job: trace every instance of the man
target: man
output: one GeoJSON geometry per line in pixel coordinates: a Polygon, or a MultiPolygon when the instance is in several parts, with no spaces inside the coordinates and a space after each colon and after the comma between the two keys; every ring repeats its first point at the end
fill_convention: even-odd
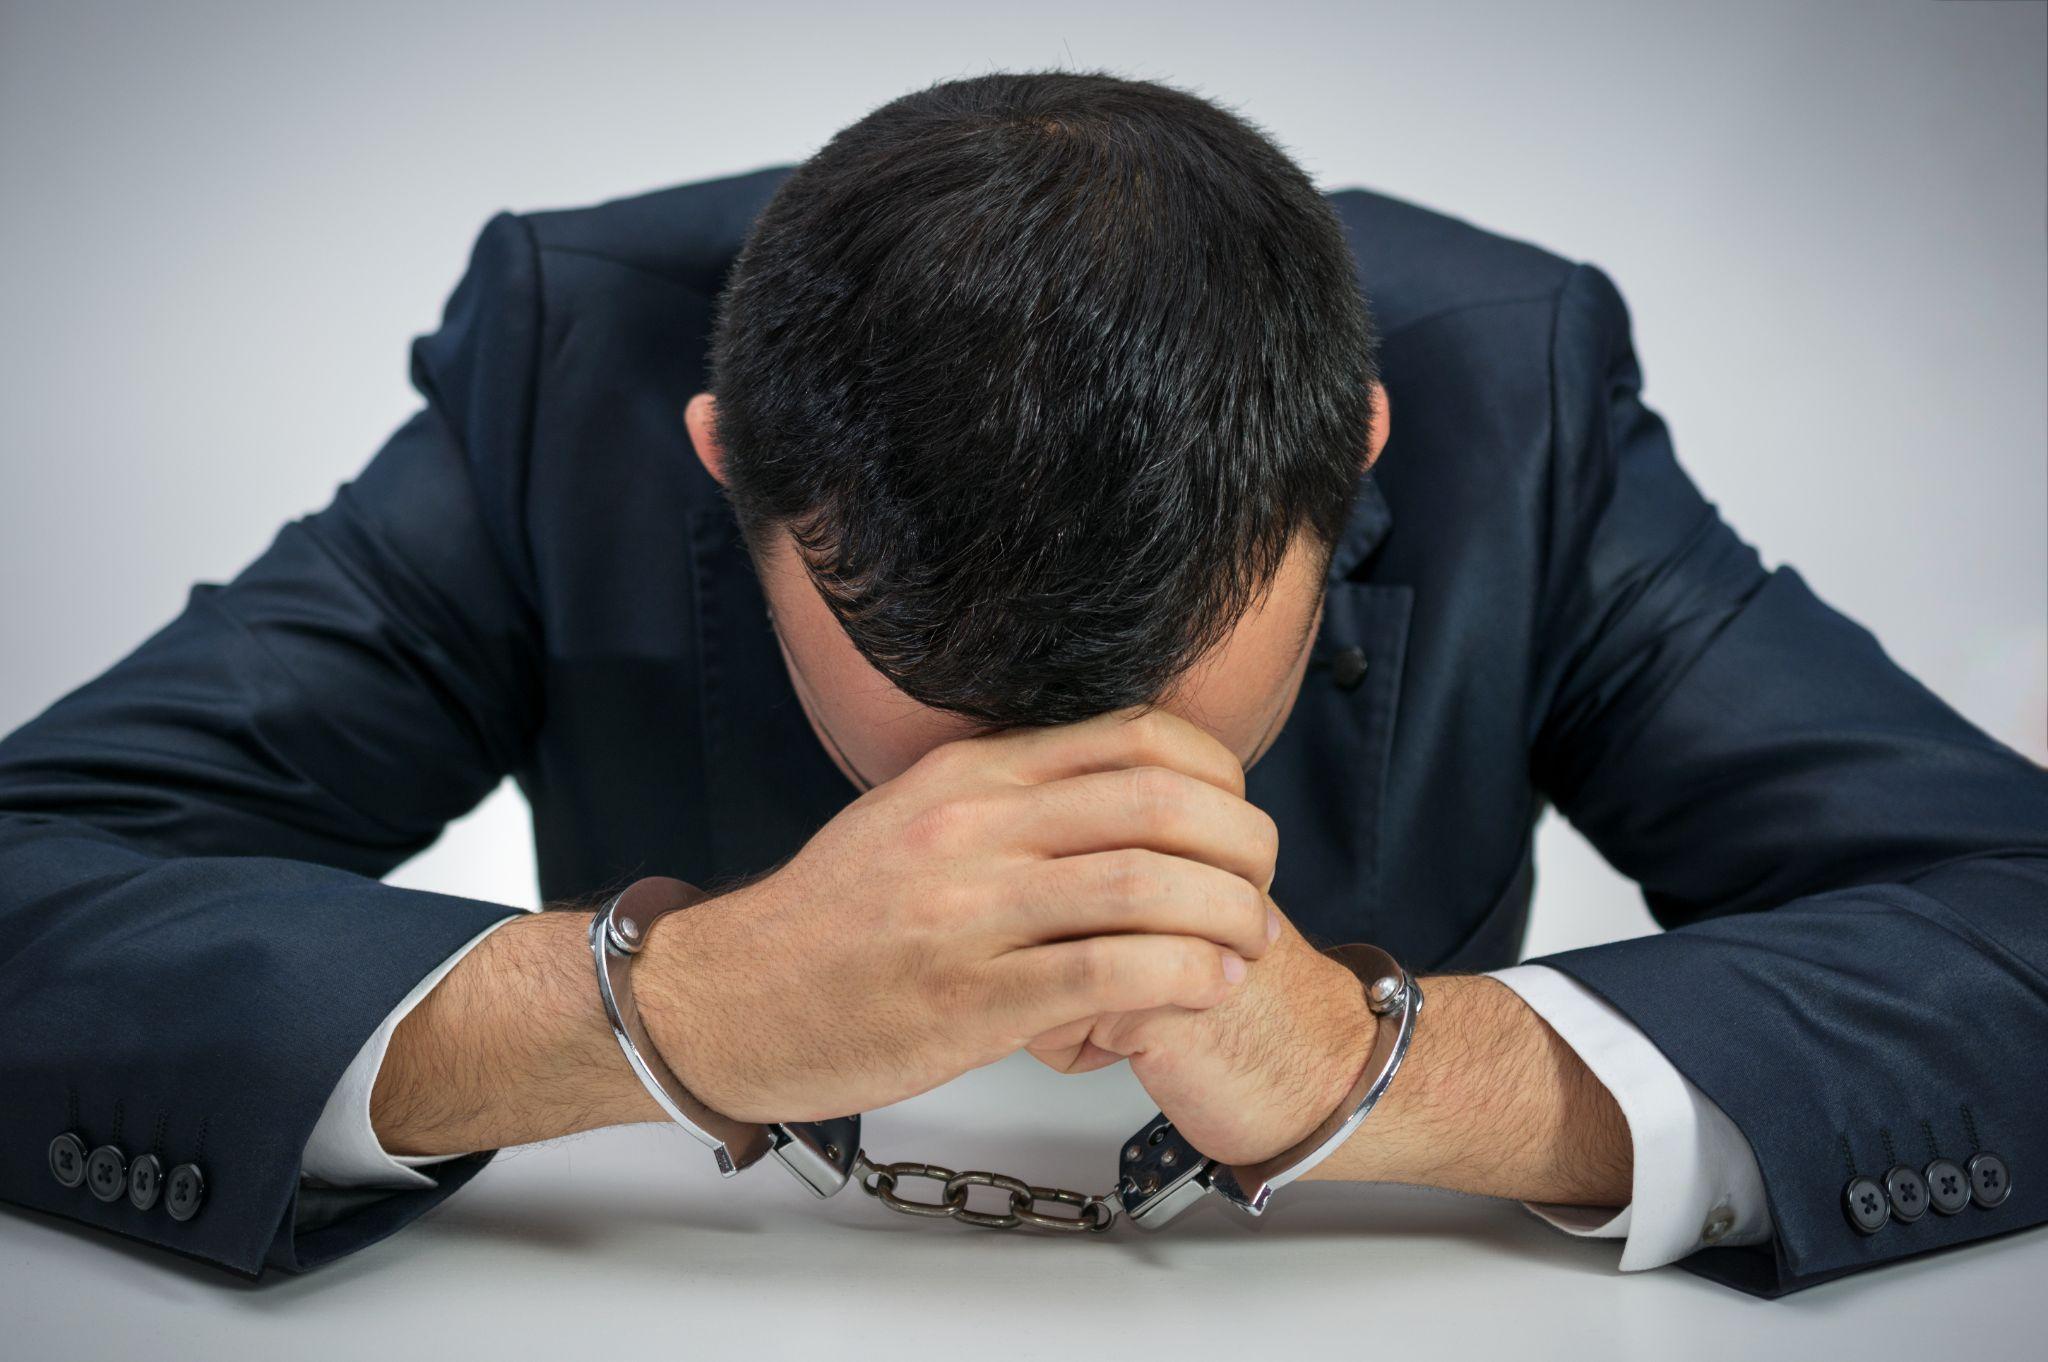
{"type": "Polygon", "coordinates": [[[1372,941],[1419,973],[1430,1003],[1387,1096],[1316,1177],[1417,1182],[1524,1200],[1566,1229],[1624,1239],[1624,1269],[1674,1262],[1761,1295],[2041,1222],[2048,1186],[2048,775],[1962,721],[1787,569],[1767,571],[1684,476],[1641,387],[1624,301],[1602,272],[1374,193],[1323,194],[1249,123],[1169,86],[1066,72],[942,82],[870,113],[804,163],[570,211],[494,217],[412,373],[426,402],[353,482],[123,660],[0,742],[1,1197],[248,1272],[307,1269],[375,1241],[455,1192],[504,1146],[662,1114],[619,1055],[596,995],[586,934],[593,908],[642,875],[668,874],[724,891],[652,932],[635,974],[649,1038],[700,1100],[742,1121],[830,1118],[896,1101],[1021,1048],[1074,1071],[1125,1060],[1196,1149],[1228,1161],[1282,1151],[1333,1111],[1365,1064],[1374,1021],[1355,978],[1316,947],[1372,941]],[[1547,799],[1641,886],[1667,933],[1515,965],[1531,892],[1530,833],[1547,799]],[[377,883],[512,771],[533,807],[545,914],[377,883]]]}

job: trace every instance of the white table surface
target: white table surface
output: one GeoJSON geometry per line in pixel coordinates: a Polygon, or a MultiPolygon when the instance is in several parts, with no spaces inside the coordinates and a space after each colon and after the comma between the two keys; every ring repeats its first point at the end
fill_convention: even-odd
{"type": "MultiPolygon", "coordinates": [[[[1132,1362],[1182,1358],[1353,1357],[1740,1359],[2048,1357],[2048,1234],[2038,1230],[1860,1274],[1769,1303],[1672,1269],[1621,1275],[1616,1242],[1573,1240],[1513,1204],[1410,1188],[1299,1185],[1260,1222],[1208,1204],[1158,1234],[1057,1237],[937,1224],[891,1214],[853,1188],[820,1203],[772,1163],[721,1183],[705,1153],[674,1128],[646,1124],[504,1152],[461,1192],[389,1239],[302,1277],[271,1273],[257,1283],[71,1223],[18,1211],[0,1215],[0,1358],[24,1361],[113,1358],[722,1358],[1104,1358],[1132,1362]]],[[[1123,1068],[1068,1079],[1019,1057],[866,1119],[867,1147],[879,1158],[983,1168],[1091,1191],[1107,1186],[1120,1140],[1154,1110],[1123,1068]]],[[[1000,1204],[985,1188],[973,1205],[1000,1204]]]]}

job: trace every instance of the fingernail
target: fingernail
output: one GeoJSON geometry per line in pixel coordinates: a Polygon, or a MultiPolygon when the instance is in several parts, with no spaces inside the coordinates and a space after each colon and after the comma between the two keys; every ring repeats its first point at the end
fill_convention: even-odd
{"type": "Polygon", "coordinates": [[[1266,938],[1269,946],[1276,941],[1281,933],[1282,927],[1281,919],[1275,908],[1269,907],[1266,931],[1266,938]]]}
{"type": "Polygon", "coordinates": [[[1243,980],[1247,972],[1247,963],[1242,957],[1233,952],[1225,951],[1222,955],[1222,972],[1227,982],[1235,984],[1243,980]]]}

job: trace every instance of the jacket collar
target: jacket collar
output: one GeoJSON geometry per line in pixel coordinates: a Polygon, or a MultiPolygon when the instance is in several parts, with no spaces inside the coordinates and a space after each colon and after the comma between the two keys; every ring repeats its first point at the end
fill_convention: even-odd
{"type": "Polygon", "coordinates": [[[1328,581],[1332,584],[1342,582],[1368,562],[1391,528],[1391,514],[1374,473],[1362,474],[1346,526],[1333,551],[1328,571],[1328,581]]]}

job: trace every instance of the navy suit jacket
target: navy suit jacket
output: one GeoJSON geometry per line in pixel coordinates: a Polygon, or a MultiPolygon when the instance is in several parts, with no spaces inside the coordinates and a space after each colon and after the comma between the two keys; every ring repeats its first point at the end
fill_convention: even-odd
{"type": "MultiPolygon", "coordinates": [[[[567,899],[656,872],[708,884],[773,866],[855,796],[802,718],[726,505],[688,446],[681,409],[703,386],[713,304],[748,228],[788,165],[572,210],[498,215],[483,228],[438,330],[414,341],[411,373],[424,404],[324,509],[293,521],[232,582],[195,585],[182,612],[123,659],[0,741],[0,1198],[250,1273],[306,1269],[376,1241],[459,1189],[493,1154],[438,1165],[436,1189],[363,1196],[314,1216],[301,1203],[301,1152],[338,1077],[388,1012],[446,955],[510,909],[378,882],[512,773],[531,805],[543,896],[567,899]],[[65,1132],[204,1172],[204,1205],[186,1221],[53,1178],[46,1150],[65,1132]]],[[[1315,669],[1248,791],[1282,829],[1275,898],[1313,940],[1380,942],[1418,970],[1485,970],[1517,959],[1530,902],[1532,826],[1549,801],[1641,888],[1666,933],[1546,958],[1626,1014],[1744,1133],[1757,1156],[1777,1231],[1770,1245],[1695,1253],[1686,1266],[1764,1295],[2048,1219],[2048,774],[1962,720],[1788,568],[1768,570],[1680,470],[1663,421],[1645,403],[1624,300],[1602,271],[1379,194],[1332,193],[1385,339],[1384,376],[1401,420],[1332,560],[1315,669]],[[2014,1187],[2004,1204],[1857,1233],[1842,1208],[1849,1175],[1986,1150],[2003,1155],[2014,1187]]]]}

